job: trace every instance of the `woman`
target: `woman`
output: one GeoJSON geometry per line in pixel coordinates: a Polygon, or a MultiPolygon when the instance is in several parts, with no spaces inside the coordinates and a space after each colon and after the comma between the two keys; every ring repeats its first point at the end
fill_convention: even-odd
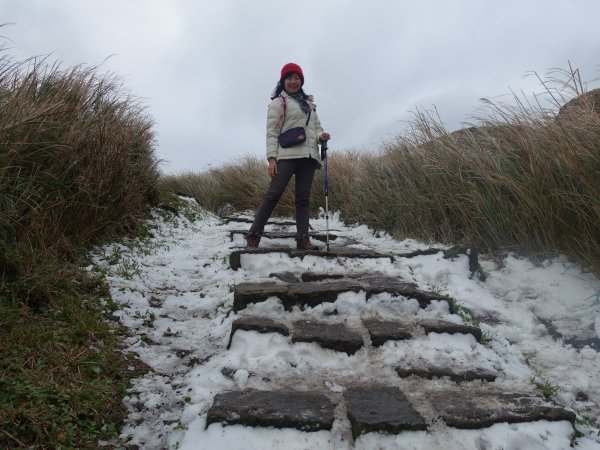
{"type": "Polygon", "coordinates": [[[318,144],[330,139],[330,135],[323,131],[315,109],[312,96],[306,95],[303,89],[304,77],[302,70],[297,64],[289,63],[282,67],[280,79],[274,91],[268,108],[266,141],[267,147],[268,173],[272,181],[258,209],[253,223],[247,236],[247,246],[253,248],[258,247],[265,225],[291,178],[295,174],[296,240],[298,250],[315,250],[319,248],[312,245],[309,239],[309,197],[315,170],[321,166],[318,144]],[[306,140],[301,143],[285,148],[278,142],[281,133],[296,127],[304,127],[306,140]]]}

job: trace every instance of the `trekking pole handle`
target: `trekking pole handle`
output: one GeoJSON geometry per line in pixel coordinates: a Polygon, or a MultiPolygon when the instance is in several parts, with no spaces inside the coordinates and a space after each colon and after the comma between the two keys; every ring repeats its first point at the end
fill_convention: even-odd
{"type": "Polygon", "coordinates": [[[321,160],[325,160],[327,157],[327,140],[325,140],[321,142],[321,160]]]}

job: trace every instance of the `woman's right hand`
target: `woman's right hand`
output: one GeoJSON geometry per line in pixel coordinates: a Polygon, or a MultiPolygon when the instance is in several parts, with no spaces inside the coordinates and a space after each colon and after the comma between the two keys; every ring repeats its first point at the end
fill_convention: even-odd
{"type": "Polygon", "coordinates": [[[269,161],[268,174],[271,179],[274,179],[277,174],[277,162],[275,158],[270,158],[269,161]]]}

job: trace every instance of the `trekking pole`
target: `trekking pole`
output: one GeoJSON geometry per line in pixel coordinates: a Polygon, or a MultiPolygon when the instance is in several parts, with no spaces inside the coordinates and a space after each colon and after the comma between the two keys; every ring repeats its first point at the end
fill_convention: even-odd
{"type": "Polygon", "coordinates": [[[327,153],[327,142],[326,140],[321,143],[321,159],[324,163],[324,183],[325,199],[326,221],[326,247],[328,253],[330,250],[329,241],[328,206],[328,176],[327,153]]]}

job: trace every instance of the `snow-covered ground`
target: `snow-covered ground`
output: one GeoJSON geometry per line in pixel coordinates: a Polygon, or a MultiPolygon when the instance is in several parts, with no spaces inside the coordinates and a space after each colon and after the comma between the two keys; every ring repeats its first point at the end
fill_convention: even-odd
{"type": "MultiPolygon", "coordinates": [[[[600,279],[563,257],[536,263],[509,253],[500,260],[479,260],[488,277],[483,282],[470,275],[467,255],[445,260],[443,254],[386,260],[325,260],[318,258],[291,259],[282,253],[253,256],[236,272],[229,267],[229,252],[245,244],[239,235],[232,242],[229,231],[248,229],[245,224],[225,223],[186,200],[186,210],[197,212],[195,220],[156,211],[151,222],[152,238],[107,245],[94,253],[92,270],[105,274],[116,309],[113,314],[131,331],[125,346],[153,370],[133,383],[124,402],[130,414],[122,433],[122,442],[148,449],[424,449],[569,449],[574,429],[566,422],[539,422],[520,424],[498,424],[482,430],[459,430],[443,426],[424,432],[405,432],[396,436],[370,432],[353,441],[341,411],[337,411],[332,431],[307,432],[215,424],[206,427],[206,414],[216,394],[230,389],[288,387],[327,389],[337,396],[346,381],[387,381],[398,384],[400,379],[391,368],[400,361],[488,368],[500,373],[495,385],[532,390],[535,383],[557,388],[556,402],[578,413],[578,437],[573,441],[576,449],[600,449],[599,423],[600,415],[600,340],[600,279]],[[416,337],[410,345],[403,341],[389,342],[378,348],[364,348],[350,356],[307,343],[294,343],[286,336],[239,331],[234,335],[230,351],[226,349],[232,322],[240,316],[232,311],[234,284],[270,280],[269,273],[282,271],[330,273],[377,272],[400,277],[426,290],[448,294],[473,313],[486,335],[494,338],[486,347],[469,335],[427,335],[416,337]]],[[[368,316],[438,318],[459,323],[462,319],[449,311],[446,302],[435,302],[421,310],[416,301],[381,293],[367,301],[364,293],[342,293],[336,302],[286,313],[276,298],[252,305],[239,314],[257,314],[286,321],[302,318],[330,319],[333,309],[355,321],[368,316]]],[[[382,253],[398,254],[431,247],[412,240],[396,241],[362,226],[346,226],[335,214],[329,221],[330,230],[382,253]]],[[[310,221],[315,230],[325,230],[325,219],[310,221]]],[[[408,379],[402,385],[418,391],[420,382],[408,379]]],[[[295,245],[292,239],[278,241],[276,245],[295,245]]],[[[265,239],[260,246],[275,245],[265,239]]]]}

